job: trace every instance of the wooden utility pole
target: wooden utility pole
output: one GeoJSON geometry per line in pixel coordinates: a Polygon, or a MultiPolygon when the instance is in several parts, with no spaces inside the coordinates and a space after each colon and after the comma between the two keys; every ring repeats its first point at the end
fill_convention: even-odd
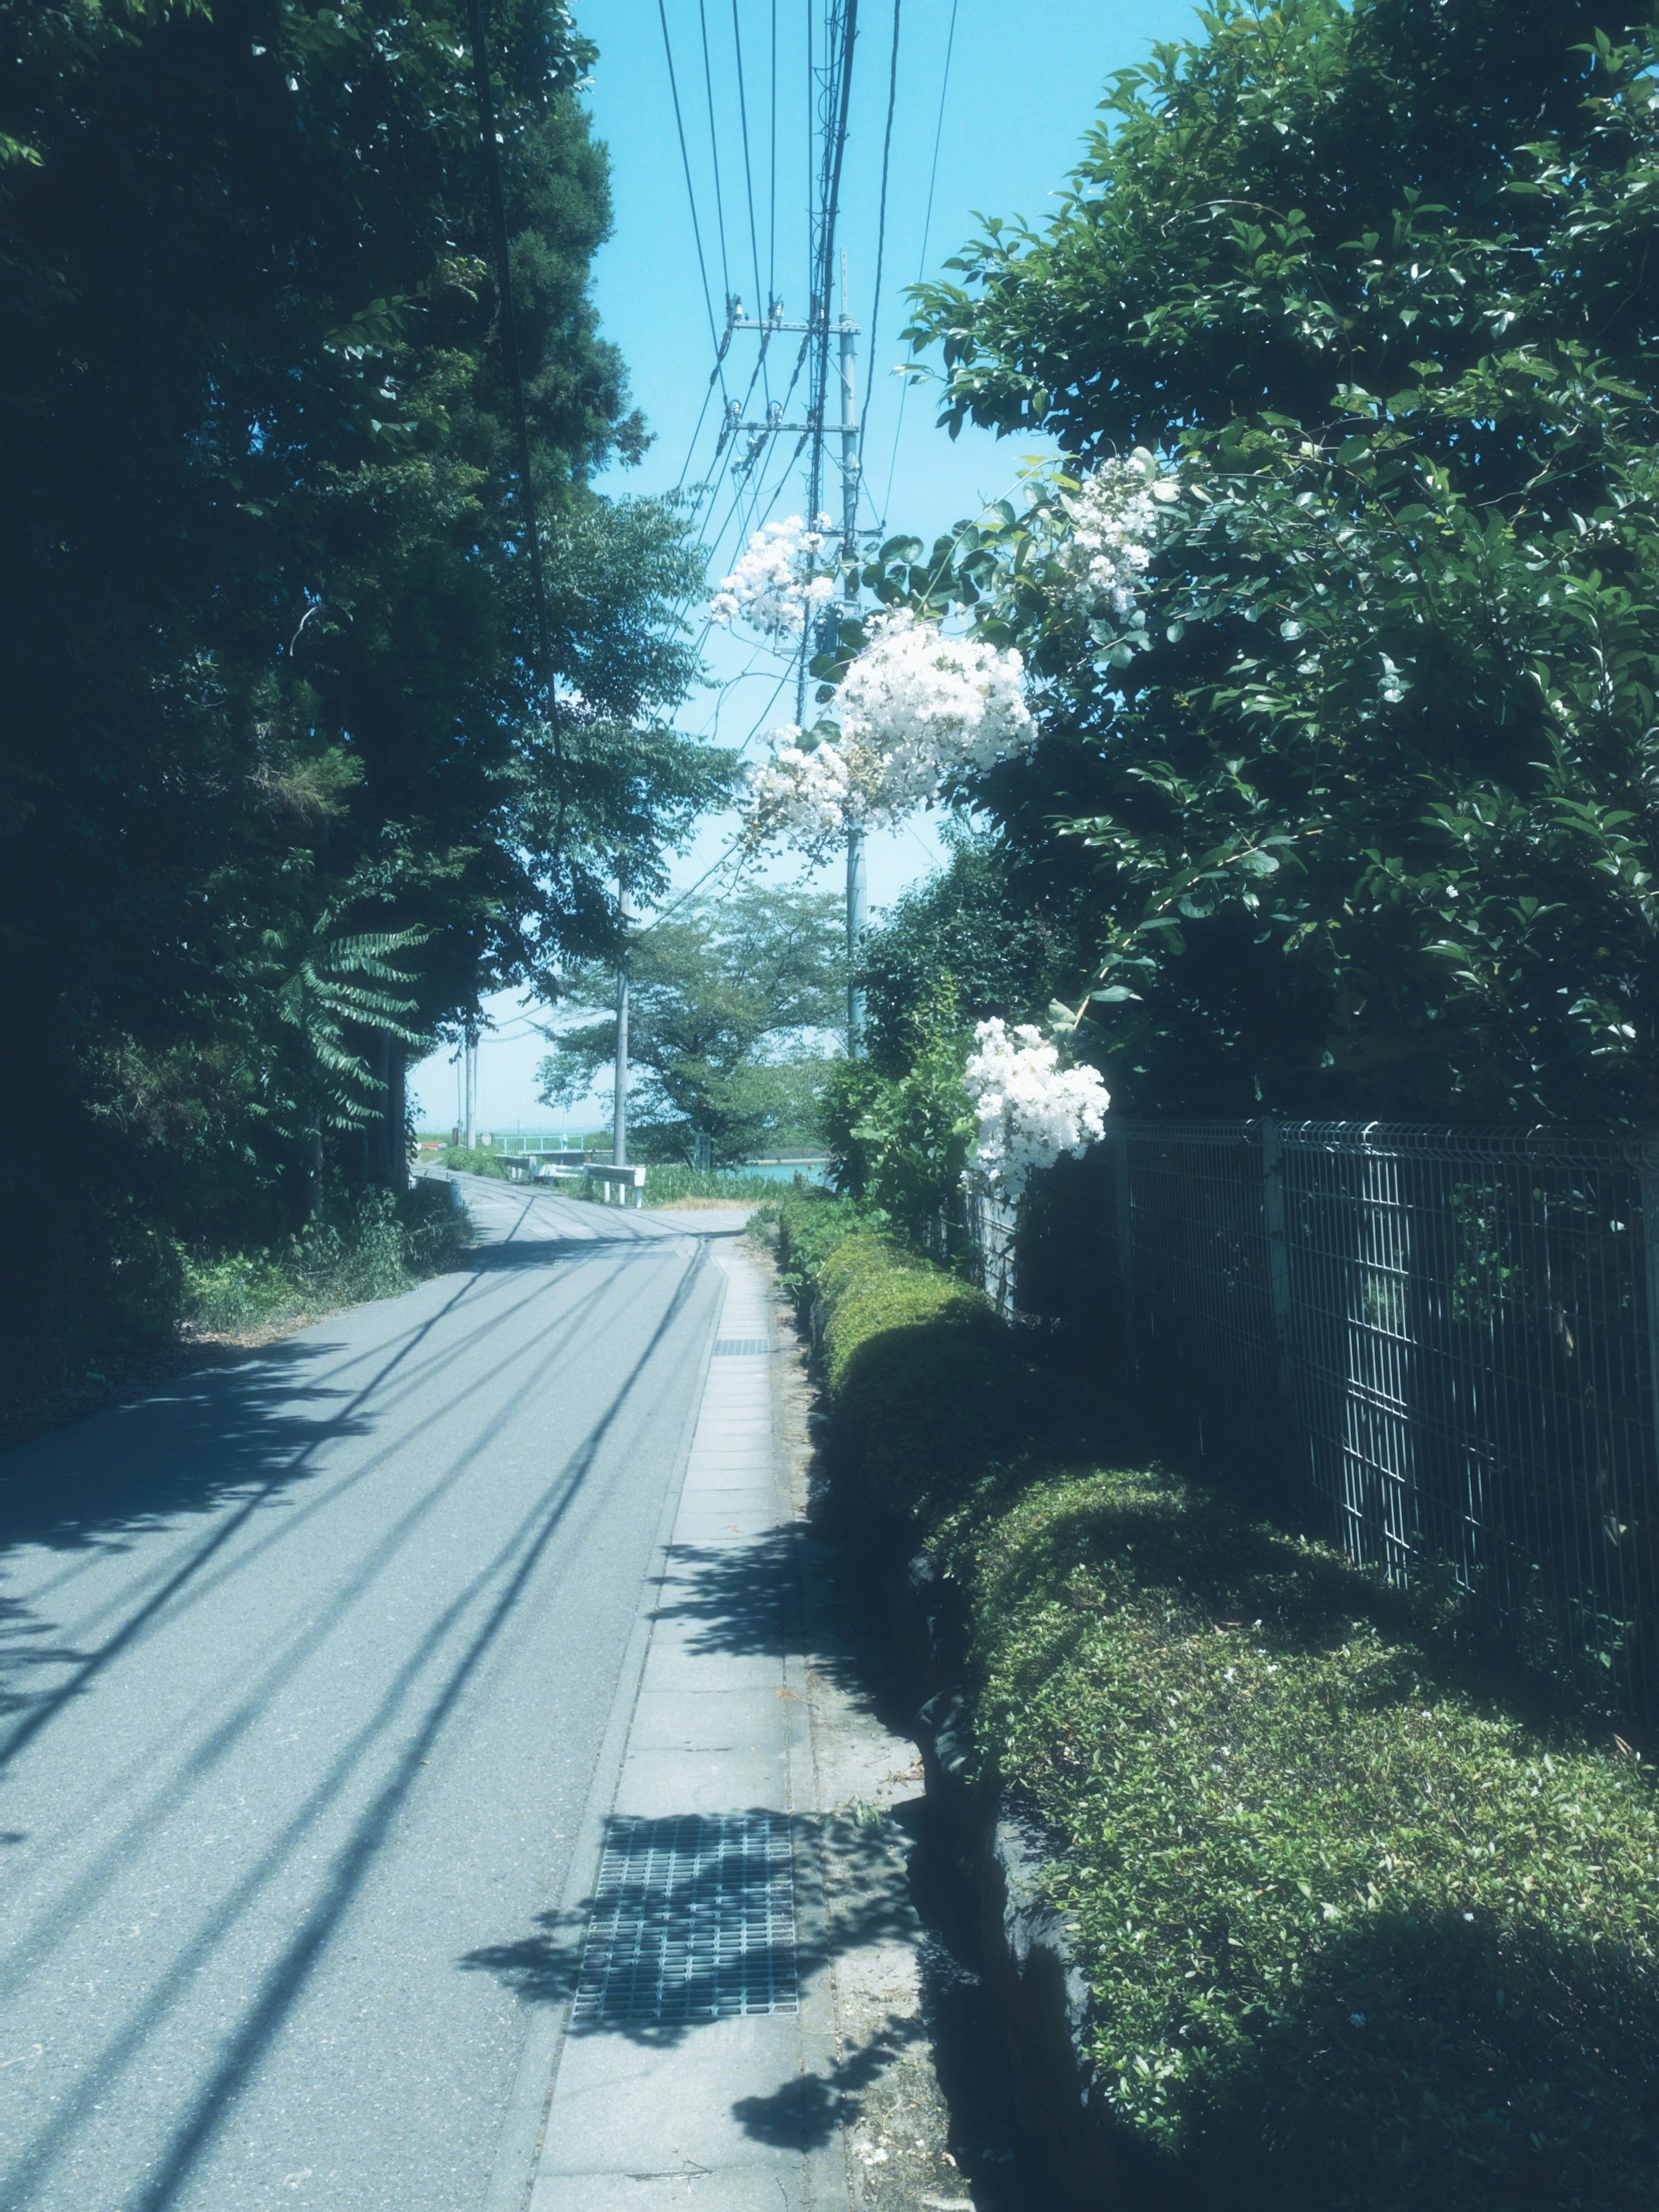
{"type": "Polygon", "coordinates": [[[617,1018],[614,1067],[613,1115],[613,1165],[627,1165],[627,1097],[629,1076],[629,981],[625,934],[629,915],[625,882],[618,878],[619,918],[625,938],[617,972],[617,1018]]]}

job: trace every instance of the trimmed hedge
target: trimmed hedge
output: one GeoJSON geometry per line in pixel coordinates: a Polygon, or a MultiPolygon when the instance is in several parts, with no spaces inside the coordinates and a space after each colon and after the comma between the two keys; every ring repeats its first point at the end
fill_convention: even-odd
{"type": "Polygon", "coordinates": [[[1049,1881],[1091,1978],[1092,2051],[1107,2117],[1160,2159],[1159,2203],[1190,2201],[1219,2211],[1630,2212],[1659,2204],[1659,1820],[1652,1765],[1597,1739],[1456,1641],[1455,1611],[1395,1591],[1322,1546],[1245,1512],[1223,1491],[1155,1468],[1065,1464],[1049,1391],[975,1293],[829,1202],[793,1200],[780,1210],[787,1266],[819,1297],[834,1436],[860,1489],[900,1516],[969,1592],[978,1788],[1026,1801],[1062,1844],[1049,1881]]]}
{"type": "Polygon", "coordinates": [[[866,1503],[921,1533],[947,1510],[962,1486],[963,1467],[994,1465],[1023,1449],[1038,1412],[1035,1378],[981,1292],[896,1243],[850,1201],[800,1196],[779,1207],[787,1273],[801,1295],[809,1285],[817,1304],[826,1389],[834,1413],[836,1448],[842,1472],[866,1503]]]}

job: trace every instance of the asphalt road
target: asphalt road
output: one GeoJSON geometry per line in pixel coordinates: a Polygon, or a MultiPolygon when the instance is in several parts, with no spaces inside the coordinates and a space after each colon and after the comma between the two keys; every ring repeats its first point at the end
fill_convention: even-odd
{"type": "Polygon", "coordinates": [[[334,2212],[478,2212],[527,2025],[509,1966],[562,1888],[671,1483],[678,1473],[720,1301],[708,1243],[731,1217],[639,1215],[474,1185],[486,1245],[465,1271],[346,1315],[0,1456],[0,2207],[6,2212],[226,2212],[313,2205],[334,2212]]]}

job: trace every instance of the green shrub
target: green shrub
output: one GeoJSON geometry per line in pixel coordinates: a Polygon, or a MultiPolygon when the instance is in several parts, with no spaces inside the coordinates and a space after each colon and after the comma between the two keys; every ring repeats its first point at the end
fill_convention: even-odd
{"type": "Polygon", "coordinates": [[[647,1206],[690,1198],[716,1200],[738,1204],[776,1200],[781,1189],[788,1189],[774,1177],[740,1170],[697,1170],[679,1163],[650,1164],[646,1170],[645,1201],[647,1206]]]}
{"type": "Polygon", "coordinates": [[[1322,1547],[1243,1517],[1224,1498],[1175,1478],[1097,1472],[1038,1484],[971,1547],[984,1771],[1030,1798],[1069,1846],[1054,1874],[1054,1899],[1074,1920],[1094,1994],[1094,2052],[1114,2114],[1152,2143],[1208,2167],[1216,2204],[1486,2212],[1508,2206],[1650,2206],[1659,2161],[1659,1826],[1650,1771],[1527,1711],[1504,1681],[1475,1673],[1424,1611],[1322,1547]]]}
{"type": "Polygon", "coordinates": [[[1108,2114],[1170,2166],[1168,2193],[1221,2212],[1632,2212],[1659,2199],[1659,1823],[1651,1765],[1594,1740],[1456,1638],[1457,1611],[1393,1589],[1320,1544],[1247,1514],[1224,1493],[1162,1471],[1066,1463],[1070,1419],[977,1293],[890,1240],[849,1201],[789,1198],[775,1210],[786,1275],[817,1304],[836,1455],[859,1494],[901,1515],[970,1593],[973,1626],[967,1688],[975,1710],[979,1785],[1028,1803],[1057,1841],[1051,1895],[1074,1929],[1094,1998],[1090,2032],[1108,2114]]]}
{"type": "Polygon", "coordinates": [[[278,1249],[185,1258],[182,1297],[183,1317],[205,1334],[236,1335],[381,1297],[398,1295],[418,1281],[453,1267],[467,1241],[466,1220],[449,1199],[447,1185],[422,1182],[400,1198],[380,1189],[337,1197],[329,1207],[278,1249]]]}
{"type": "Polygon", "coordinates": [[[828,1390],[842,1467],[872,1503],[920,1528],[948,1505],[968,1470],[1023,1450],[1030,1442],[1038,1414],[1038,1389],[1027,1363],[981,1292],[897,1243],[853,1200],[799,1198],[779,1208],[787,1277],[817,1299],[828,1390]]]}
{"type": "Polygon", "coordinates": [[[490,1147],[449,1145],[444,1147],[439,1164],[447,1170],[507,1179],[509,1172],[503,1162],[507,1156],[490,1147]]]}

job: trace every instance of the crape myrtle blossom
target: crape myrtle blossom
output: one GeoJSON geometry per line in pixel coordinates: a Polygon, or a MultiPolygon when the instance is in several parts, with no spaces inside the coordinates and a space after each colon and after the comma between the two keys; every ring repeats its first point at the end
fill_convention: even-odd
{"type": "Polygon", "coordinates": [[[1061,1070],[1057,1049],[1034,1025],[1018,1025],[1011,1031],[995,1017],[975,1025],[975,1050],[968,1060],[963,1080],[978,1125],[963,1182],[970,1190],[1017,1205],[1033,1171],[1052,1166],[1062,1155],[1078,1155],[1102,1136],[1109,1096],[1097,1071],[1085,1065],[1061,1070]]]}
{"type": "Polygon", "coordinates": [[[795,725],[786,725],[771,733],[775,750],[769,763],[751,774],[746,817],[747,836],[753,845],[784,837],[810,853],[819,854],[844,833],[849,821],[866,819],[861,804],[854,800],[851,782],[852,765],[845,750],[836,742],[821,742],[811,747],[802,745],[803,732],[795,725]]]}
{"type": "Polygon", "coordinates": [[[1155,458],[1142,447],[1126,457],[1104,459],[1073,493],[1061,494],[1054,523],[1060,535],[1054,558],[1054,598],[1061,610],[1091,621],[1126,623],[1132,617],[1160,524],[1160,506],[1180,496],[1175,485],[1159,476],[1155,458]]]}
{"type": "Polygon", "coordinates": [[[884,797],[900,810],[929,804],[963,774],[989,769],[998,761],[1030,749],[1036,732],[1024,696],[1024,660],[1016,650],[1000,651],[971,637],[945,638],[937,625],[903,608],[870,621],[866,645],[849,666],[836,699],[844,741],[878,752],[884,764],[884,797]]]}
{"type": "Polygon", "coordinates": [[[866,644],[849,666],[836,700],[840,723],[822,723],[813,745],[792,725],[774,732],[774,757],[751,781],[748,827],[755,842],[784,835],[809,850],[820,849],[848,830],[887,826],[946,794],[967,776],[1030,748],[1037,733],[1023,695],[1024,663],[1018,652],[998,650],[971,638],[946,638],[936,625],[902,608],[869,622],[866,644]]]}
{"type": "Polygon", "coordinates": [[[747,548],[709,603],[713,621],[727,625],[738,619],[770,638],[799,637],[811,616],[833,597],[836,584],[832,572],[814,572],[825,545],[830,518],[820,514],[816,527],[808,531],[799,515],[767,524],[751,536],[747,548]]]}

